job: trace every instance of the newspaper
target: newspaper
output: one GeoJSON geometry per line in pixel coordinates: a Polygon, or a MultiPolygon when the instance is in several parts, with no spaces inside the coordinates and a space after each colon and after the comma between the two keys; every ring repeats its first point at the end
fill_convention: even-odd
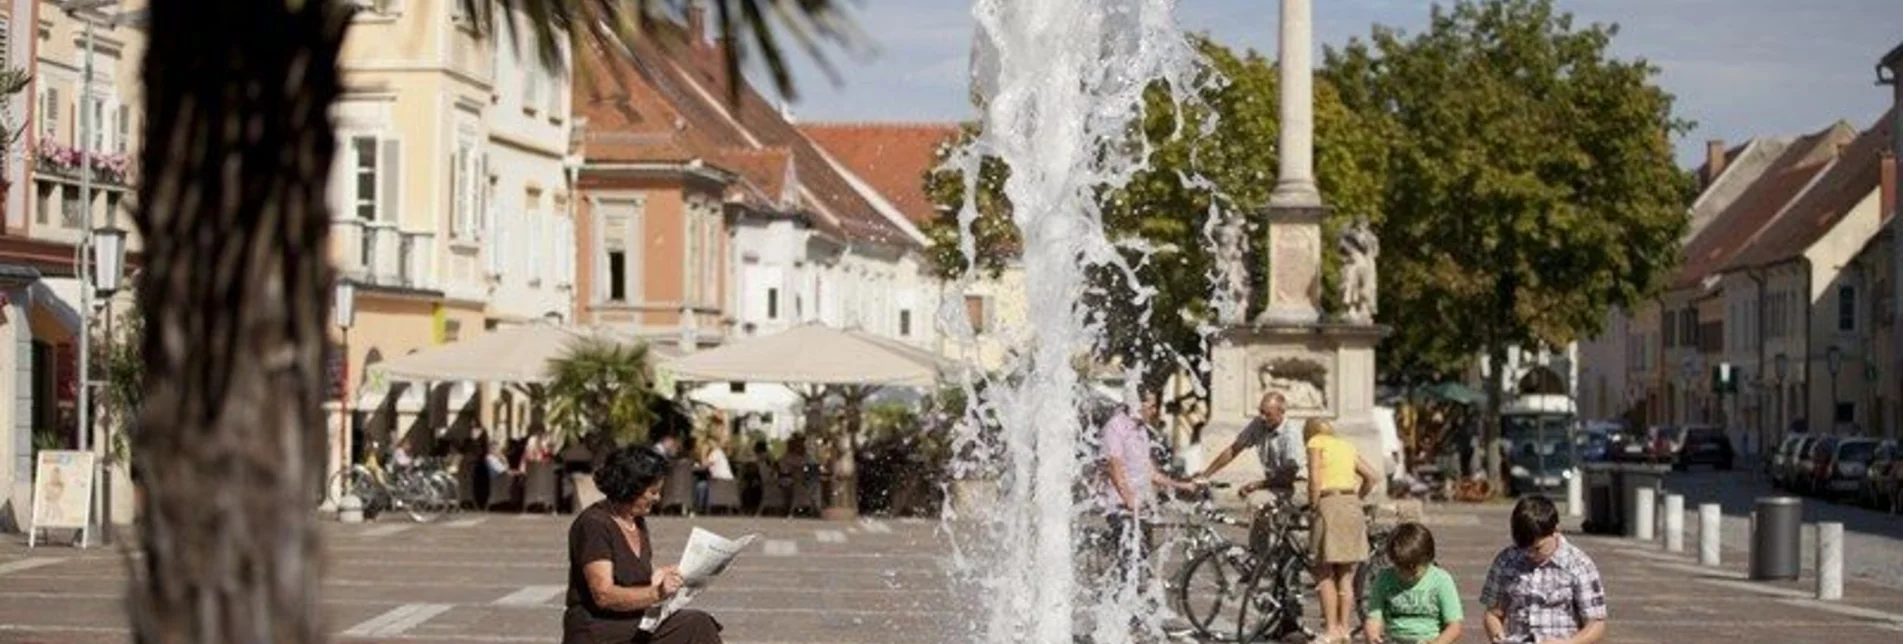
{"type": "Polygon", "coordinates": [[[731,540],[695,526],[684,549],[679,565],[683,585],[677,593],[667,601],[648,610],[640,624],[641,631],[651,632],[670,616],[685,607],[718,576],[722,574],[737,555],[755,541],[758,535],[752,534],[731,540]]]}

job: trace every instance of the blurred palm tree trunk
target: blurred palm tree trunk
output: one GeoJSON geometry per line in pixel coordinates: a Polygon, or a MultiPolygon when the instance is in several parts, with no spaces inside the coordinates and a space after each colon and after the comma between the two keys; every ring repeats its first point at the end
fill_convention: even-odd
{"type": "Polygon", "coordinates": [[[136,223],[143,241],[145,262],[136,291],[145,320],[146,395],[132,454],[146,476],[139,531],[147,556],[136,562],[128,602],[135,641],[298,643],[324,640],[319,601],[322,558],[313,508],[325,445],[323,363],[332,273],[328,260],[326,187],[335,145],[328,110],[341,91],[337,62],[348,17],[342,3],[317,0],[154,0],[151,5],[150,45],[143,71],[147,113],[136,223]]]}

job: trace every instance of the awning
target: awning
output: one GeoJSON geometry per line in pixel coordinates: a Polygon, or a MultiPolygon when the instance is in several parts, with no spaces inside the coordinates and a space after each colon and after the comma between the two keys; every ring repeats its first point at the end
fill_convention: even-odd
{"type": "Polygon", "coordinates": [[[896,341],[863,332],[809,324],[768,336],[746,339],[664,363],[662,369],[681,382],[769,382],[787,384],[837,385],[933,386],[942,374],[954,368],[953,363],[936,354],[896,341]]]}
{"type": "Polygon", "coordinates": [[[33,284],[30,290],[35,304],[43,306],[61,323],[68,332],[76,334],[83,328],[84,318],[80,312],[84,285],[79,280],[71,278],[43,278],[33,284]]]}
{"type": "Polygon", "coordinates": [[[460,381],[533,383],[546,381],[548,363],[565,355],[573,344],[594,337],[627,344],[638,343],[632,336],[600,328],[547,325],[526,325],[502,328],[453,343],[434,347],[372,365],[368,369],[373,376],[380,375],[391,380],[418,382],[460,381]]]}

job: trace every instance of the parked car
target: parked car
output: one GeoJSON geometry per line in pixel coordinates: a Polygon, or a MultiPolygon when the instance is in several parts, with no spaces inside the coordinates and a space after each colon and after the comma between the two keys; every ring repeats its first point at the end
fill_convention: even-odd
{"type": "Polygon", "coordinates": [[[1720,470],[1731,470],[1735,464],[1736,452],[1729,437],[1721,428],[1706,426],[1692,426],[1685,429],[1681,440],[1677,442],[1673,454],[1673,469],[1684,470],[1695,464],[1708,465],[1720,470]]]}
{"type": "Polygon", "coordinates": [[[1668,426],[1655,426],[1645,430],[1623,434],[1619,436],[1612,454],[1615,461],[1624,462],[1660,463],[1668,461],[1662,450],[1670,449],[1671,437],[1675,437],[1678,431],[1676,427],[1668,426]]]}
{"type": "Polygon", "coordinates": [[[1887,440],[1879,444],[1866,470],[1862,486],[1862,499],[1865,505],[1878,510],[1894,513],[1903,512],[1903,460],[1900,456],[1897,441],[1887,440]]]}
{"type": "MultiPolygon", "coordinates": [[[[1772,459],[1772,481],[1778,489],[1791,490],[1796,487],[1796,477],[1800,472],[1799,468],[1815,437],[1807,434],[1792,434],[1786,437],[1772,459]]],[[[1810,475],[1810,470],[1802,472],[1810,475]]]]}
{"type": "Polygon", "coordinates": [[[1811,489],[1821,496],[1853,495],[1860,491],[1869,465],[1874,456],[1878,441],[1866,438],[1845,438],[1841,439],[1826,439],[1819,442],[1820,448],[1816,452],[1814,464],[1815,474],[1811,489]]]}
{"type": "Polygon", "coordinates": [[[1782,472],[1781,482],[1784,488],[1796,492],[1802,492],[1807,490],[1814,473],[1812,462],[1814,451],[1821,438],[1813,436],[1802,436],[1793,447],[1792,453],[1785,463],[1782,472]]]}

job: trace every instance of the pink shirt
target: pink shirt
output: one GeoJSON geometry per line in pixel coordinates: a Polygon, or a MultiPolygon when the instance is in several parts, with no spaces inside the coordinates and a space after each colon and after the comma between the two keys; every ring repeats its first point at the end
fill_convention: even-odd
{"type": "MultiPolygon", "coordinates": [[[[1117,458],[1122,464],[1125,479],[1134,495],[1139,508],[1148,504],[1152,495],[1152,464],[1150,460],[1151,444],[1149,435],[1143,426],[1126,411],[1120,411],[1102,428],[1101,439],[1106,459],[1117,458]]],[[[1127,511],[1114,485],[1106,481],[1102,498],[1112,513],[1123,513],[1127,511]]]]}

